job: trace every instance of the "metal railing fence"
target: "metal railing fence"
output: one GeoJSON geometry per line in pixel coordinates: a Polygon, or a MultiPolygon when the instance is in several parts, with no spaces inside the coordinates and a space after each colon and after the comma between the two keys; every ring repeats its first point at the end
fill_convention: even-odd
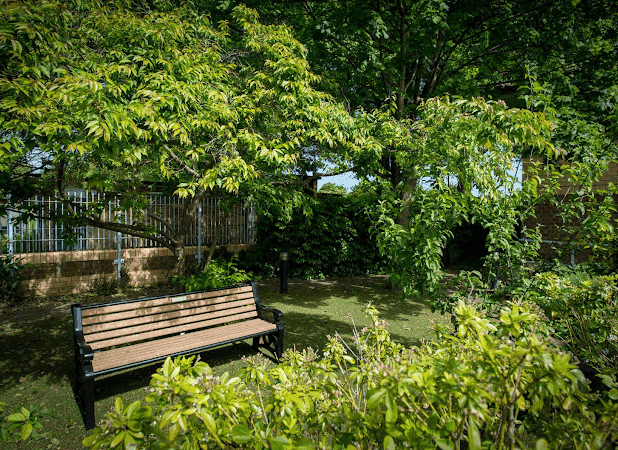
{"type": "MultiPolygon", "coordinates": [[[[18,213],[10,212],[4,217],[0,217],[0,230],[2,241],[2,253],[11,254],[96,250],[110,250],[119,248],[143,248],[162,247],[162,244],[151,239],[129,235],[91,226],[79,226],[72,229],[73,239],[67,239],[69,228],[61,223],[45,218],[39,217],[22,221],[18,213]]],[[[234,207],[227,218],[215,198],[204,198],[199,206],[196,219],[190,227],[186,240],[186,246],[209,245],[214,238],[217,226],[223,226],[217,244],[255,244],[255,231],[256,213],[253,207],[234,207]]],[[[149,211],[164,219],[177,228],[180,221],[181,203],[178,197],[159,193],[150,193],[144,198],[150,208],[143,210],[119,210],[117,203],[111,202],[99,213],[101,219],[106,221],[117,220],[126,223],[134,223],[138,220],[153,227],[156,235],[162,228],[162,223],[149,216],[149,211]]],[[[23,206],[34,207],[40,212],[37,216],[51,216],[64,213],[65,206],[60,202],[50,197],[38,196],[29,200],[23,206]]],[[[95,191],[72,190],[67,193],[78,208],[88,208],[91,204],[102,201],[102,195],[95,191]]]]}

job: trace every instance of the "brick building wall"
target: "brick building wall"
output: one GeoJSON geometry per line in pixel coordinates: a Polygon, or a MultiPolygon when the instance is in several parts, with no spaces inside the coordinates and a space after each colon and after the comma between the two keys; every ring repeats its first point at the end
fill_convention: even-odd
{"type": "MultiPolygon", "coordinates": [[[[563,242],[567,241],[569,237],[559,230],[559,226],[563,224],[558,215],[558,208],[550,203],[543,203],[537,205],[535,209],[535,217],[531,217],[526,220],[524,224],[527,228],[536,228],[539,224],[543,242],[541,248],[541,253],[548,257],[554,257],[558,255],[558,250],[564,246],[563,242]]],[[[618,186],[618,164],[612,162],[605,173],[592,186],[592,190],[602,190],[607,189],[610,182],[618,186]]],[[[567,195],[577,188],[576,184],[565,176],[556,192],[557,200],[562,200],[565,195],[567,195]]],[[[587,259],[589,252],[584,249],[576,250],[575,249],[572,260],[570,256],[566,258],[568,261],[581,262],[587,259]]],[[[523,178],[526,179],[529,175],[530,171],[531,161],[525,160],[523,166],[523,178]]],[[[618,219],[618,215],[615,215],[614,219],[618,219]]],[[[572,226],[578,226],[575,222],[572,226]]]]}
{"type": "MultiPolygon", "coordinates": [[[[602,174],[600,178],[592,186],[592,190],[602,190],[607,189],[609,183],[613,183],[614,185],[618,185],[618,163],[610,163],[606,172],[602,174]]],[[[569,179],[565,176],[563,180],[560,182],[560,186],[556,193],[558,195],[564,195],[572,192],[574,188],[577,189],[577,183],[569,179]]],[[[543,161],[539,158],[535,158],[523,160],[523,179],[526,180],[530,173],[532,164],[543,161]]],[[[542,180],[546,177],[540,176],[541,180],[542,180]]],[[[567,164],[564,162],[560,164],[567,164]]]]}
{"type": "MultiPolygon", "coordinates": [[[[568,238],[558,227],[563,224],[558,215],[558,208],[550,203],[543,203],[536,206],[535,211],[535,217],[528,218],[524,223],[527,228],[536,228],[537,224],[541,226],[542,240],[540,252],[545,258],[553,258],[557,257],[560,250],[563,249],[568,238]]],[[[573,262],[578,263],[588,258],[589,252],[583,249],[575,249],[564,257],[564,262],[573,262]]]]}

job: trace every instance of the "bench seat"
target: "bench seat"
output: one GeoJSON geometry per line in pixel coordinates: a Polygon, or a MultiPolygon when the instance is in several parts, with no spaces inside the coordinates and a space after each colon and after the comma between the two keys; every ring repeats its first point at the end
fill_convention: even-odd
{"type": "Polygon", "coordinates": [[[198,353],[207,349],[247,339],[253,339],[252,348],[257,351],[258,347],[267,348],[278,360],[283,354],[283,326],[281,319],[283,315],[280,311],[261,305],[257,291],[257,286],[255,282],[237,286],[160,297],[144,298],[114,303],[85,306],[72,304],[75,363],[75,377],[76,395],[83,412],[86,429],[94,428],[94,379],[100,376],[185,354],[198,353]]]}
{"type": "Polygon", "coordinates": [[[131,365],[178,354],[182,354],[194,350],[197,342],[202,347],[208,347],[214,344],[219,345],[226,343],[248,338],[277,330],[277,326],[259,319],[252,320],[200,331],[137,344],[132,346],[112,349],[95,354],[92,361],[93,371],[101,374],[120,367],[124,368],[131,365]]]}

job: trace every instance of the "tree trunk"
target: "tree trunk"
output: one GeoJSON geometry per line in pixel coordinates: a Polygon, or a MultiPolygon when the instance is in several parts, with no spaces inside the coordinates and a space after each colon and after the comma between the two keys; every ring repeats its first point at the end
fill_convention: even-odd
{"type": "Polygon", "coordinates": [[[223,227],[228,221],[231,214],[231,210],[225,213],[223,218],[222,223],[217,224],[215,230],[215,234],[208,253],[204,268],[208,267],[212,261],[213,256],[216,249],[217,244],[222,232],[223,227]]]}
{"type": "MultiPolygon", "coordinates": [[[[400,194],[400,199],[402,202],[401,212],[394,221],[405,229],[409,229],[410,211],[410,203],[414,192],[417,188],[417,179],[412,177],[409,173],[404,173],[396,162],[391,163],[393,189],[397,187],[402,180],[403,182],[402,190],[400,194]]],[[[399,92],[396,97],[396,106],[397,104],[396,116],[397,120],[403,120],[405,116],[406,96],[406,83],[404,78],[399,79],[399,92]]]]}
{"type": "Polygon", "coordinates": [[[185,240],[186,236],[183,234],[178,236],[178,241],[174,248],[175,265],[174,270],[174,276],[181,278],[185,276],[186,270],[185,245],[185,240]]]}
{"type": "Polygon", "coordinates": [[[400,225],[406,229],[409,227],[410,213],[410,206],[411,200],[415,190],[417,189],[418,179],[409,176],[405,178],[405,179],[403,188],[399,198],[402,200],[402,208],[400,213],[395,222],[400,225]]]}
{"type": "Polygon", "coordinates": [[[178,227],[178,231],[175,236],[174,255],[176,259],[174,271],[174,276],[183,277],[186,272],[186,256],[185,254],[186,238],[192,225],[195,221],[196,214],[199,205],[206,193],[205,189],[200,189],[195,196],[186,198],[183,202],[182,207],[183,214],[178,227]]]}

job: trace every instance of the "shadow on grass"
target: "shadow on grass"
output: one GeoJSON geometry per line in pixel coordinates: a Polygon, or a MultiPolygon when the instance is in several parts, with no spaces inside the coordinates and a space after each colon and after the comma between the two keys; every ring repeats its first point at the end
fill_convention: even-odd
{"type": "MultiPolygon", "coordinates": [[[[328,341],[328,336],[334,337],[337,333],[344,339],[349,346],[353,348],[354,340],[354,329],[355,325],[351,321],[345,320],[335,320],[324,315],[301,313],[288,313],[285,318],[285,349],[293,349],[294,347],[298,350],[309,347],[319,351],[323,350],[328,341]]],[[[413,337],[404,335],[389,329],[391,339],[406,346],[412,346],[421,344],[421,337],[413,337]]],[[[356,326],[357,332],[360,333],[362,327],[357,322],[356,326]]]]}
{"type": "Polygon", "coordinates": [[[406,320],[419,315],[428,310],[427,301],[420,299],[402,298],[400,293],[392,293],[388,295],[372,292],[374,293],[367,293],[358,297],[357,303],[364,307],[367,303],[371,302],[374,307],[378,310],[380,317],[386,320],[406,320]]]}
{"type": "Polygon", "coordinates": [[[360,277],[350,277],[344,279],[308,280],[290,280],[288,293],[282,295],[279,291],[279,287],[272,282],[260,283],[260,291],[263,303],[274,302],[281,304],[289,303],[293,307],[320,309],[329,307],[333,300],[343,303],[353,302],[363,309],[368,303],[372,303],[378,310],[381,318],[388,320],[404,320],[428,310],[426,299],[404,298],[400,290],[386,288],[386,278],[360,277]]]}
{"type": "MultiPolygon", "coordinates": [[[[407,346],[417,345],[426,333],[419,331],[427,326],[431,315],[425,302],[401,298],[400,293],[385,289],[383,279],[354,279],[341,282],[334,280],[321,280],[317,282],[290,281],[288,294],[280,294],[278,284],[271,283],[259,289],[261,300],[265,305],[277,307],[283,311],[285,328],[284,349],[302,349],[310,346],[320,352],[328,341],[328,335],[340,334],[353,349],[353,326],[352,316],[359,333],[361,328],[369,325],[368,319],[363,312],[365,305],[371,301],[380,313],[380,317],[393,324],[389,329],[393,340],[407,346]]],[[[73,384],[74,363],[73,354],[72,321],[67,314],[54,318],[28,322],[16,321],[6,323],[0,327],[0,391],[7,391],[20,385],[38,382],[49,387],[49,391],[70,392],[73,384]],[[60,386],[68,389],[54,389],[60,386]]],[[[121,396],[125,404],[144,399],[152,375],[163,362],[158,362],[147,366],[97,379],[95,383],[96,416],[99,421],[113,406],[113,398],[121,396]]],[[[200,359],[209,364],[217,376],[226,371],[233,374],[243,366],[242,357],[254,355],[249,340],[205,351],[200,354],[200,359]]]]}
{"type": "Polygon", "coordinates": [[[393,340],[406,346],[417,345],[425,338],[430,336],[429,329],[432,319],[438,319],[438,315],[431,312],[426,300],[410,298],[404,299],[399,291],[385,288],[385,278],[360,277],[356,279],[351,277],[342,281],[335,279],[290,283],[288,293],[282,294],[272,286],[261,291],[262,303],[281,309],[285,313],[284,321],[286,328],[286,349],[295,344],[299,348],[311,346],[315,349],[322,349],[327,340],[327,335],[337,332],[344,337],[352,338],[354,325],[360,333],[361,328],[371,325],[369,319],[364,310],[370,302],[378,311],[379,317],[391,325],[388,329],[393,340]]]}
{"type": "Polygon", "coordinates": [[[6,327],[0,328],[0,390],[8,389],[26,381],[46,378],[49,383],[56,383],[65,382],[71,379],[73,371],[73,359],[71,322],[70,318],[65,316],[24,323],[15,322],[6,327]]]}

